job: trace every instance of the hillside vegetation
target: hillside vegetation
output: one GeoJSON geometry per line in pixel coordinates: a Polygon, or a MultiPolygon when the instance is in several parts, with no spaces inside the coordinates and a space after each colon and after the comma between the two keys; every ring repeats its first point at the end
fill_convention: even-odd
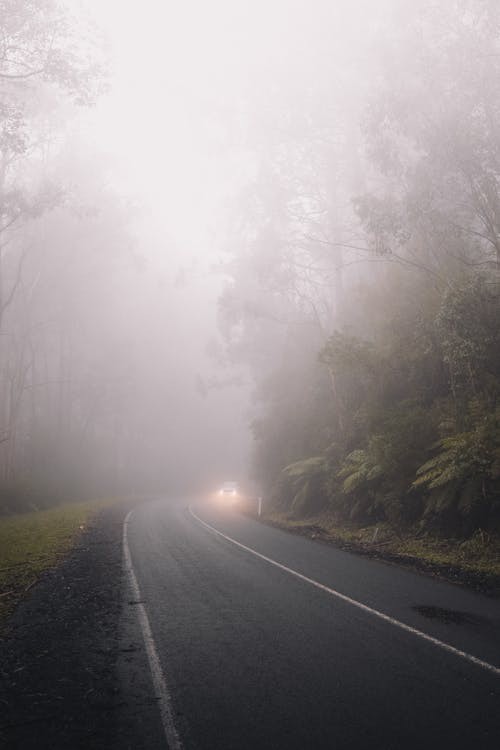
{"type": "Polygon", "coordinates": [[[220,301],[220,317],[232,358],[249,366],[255,381],[254,472],[275,513],[297,520],[324,515],[340,527],[387,526],[398,532],[481,540],[500,531],[500,172],[499,8],[486,0],[445,4],[405,3],[405,17],[382,13],[375,41],[380,56],[350,62],[325,52],[320,104],[307,87],[284,95],[274,113],[275,134],[262,145],[262,159],[252,190],[243,195],[245,235],[233,254],[232,279],[220,301]],[[362,64],[371,65],[372,85],[368,91],[356,76],[362,64]],[[346,80],[359,82],[350,89],[339,85],[338,70],[346,80]]]}
{"type": "Polygon", "coordinates": [[[332,335],[318,356],[335,388],[322,396],[330,401],[329,423],[336,425],[335,439],[318,454],[295,461],[283,468],[274,495],[275,506],[300,517],[330,506],[341,522],[375,523],[387,521],[396,526],[418,522],[421,527],[468,537],[477,529],[500,530],[500,297],[498,285],[478,273],[459,279],[441,294],[428,295],[425,310],[406,310],[373,342],[342,333],[332,335]]]}

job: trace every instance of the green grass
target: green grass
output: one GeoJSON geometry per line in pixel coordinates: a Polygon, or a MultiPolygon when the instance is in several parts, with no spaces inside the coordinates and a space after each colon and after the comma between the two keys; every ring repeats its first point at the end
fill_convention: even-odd
{"type": "Polygon", "coordinates": [[[75,504],[67,504],[47,510],[0,518],[0,620],[8,615],[22,596],[30,589],[44,571],[54,566],[70,550],[79,534],[85,527],[93,515],[108,505],[111,501],[94,501],[75,504]]]}
{"type": "Polygon", "coordinates": [[[461,570],[475,574],[500,577],[500,538],[480,531],[476,532],[472,538],[465,540],[435,537],[429,534],[422,535],[417,529],[398,532],[387,524],[382,524],[360,528],[352,528],[339,526],[326,514],[307,519],[292,519],[283,514],[270,514],[263,519],[288,529],[307,534],[350,544],[361,549],[401,556],[402,563],[405,557],[415,558],[424,562],[441,566],[453,566],[461,570]]]}

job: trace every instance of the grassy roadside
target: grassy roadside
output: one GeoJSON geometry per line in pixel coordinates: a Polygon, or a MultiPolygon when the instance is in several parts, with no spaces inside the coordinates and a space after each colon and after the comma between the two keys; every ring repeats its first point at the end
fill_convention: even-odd
{"type": "Polygon", "coordinates": [[[479,531],[471,538],[465,541],[457,539],[443,539],[410,531],[400,534],[388,525],[369,526],[362,528],[349,528],[336,526],[333,519],[326,514],[303,520],[292,519],[284,514],[269,513],[262,516],[263,521],[294,532],[333,543],[352,551],[421,569],[455,582],[459,582],[494,593],[500,594],[500,538],[479,531]]]}
{"type": "Polygon", "coordinates": [[[64,505],[47,510],[0,518],[0,621],[12,611],[19,600],[34,584],[45,570],[54,566],[72,547],[79,534],[97,512],[110,505],[112,501],[106,500],[64,505]]]}

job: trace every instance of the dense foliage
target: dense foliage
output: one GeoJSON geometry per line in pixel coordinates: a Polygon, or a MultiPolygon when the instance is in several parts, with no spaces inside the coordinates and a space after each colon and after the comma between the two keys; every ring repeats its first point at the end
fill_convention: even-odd
{"type": "Polygon", "coordinates": [[[255,474],[278,509],[303,517],[328,509],[342,523],[388,522],[397,527],[413,524],[436,532],[468,536],[478,528],[500,529],[500,181],[499,8],[489,0],[461,0],[433,7],[421,1],[382,18],[376,42],[381,52],[377,85],[369,95],[359,89],[360,104],[345,112],[334,83],[336,71],[325,64],[325,112],[332,112],[330,122],[310,108],[305,90],[295,92],[304,109],[289,106],[287,124],[279,117],[279,143],[267,147],[251,200],[245,205],[248,229],[233,262],[231,292],[239,306],[232,305],[227,292],[220,305],[224,321],[233,323],[229,349],[237,360],[243,352],[256,380],[255,474]]]}

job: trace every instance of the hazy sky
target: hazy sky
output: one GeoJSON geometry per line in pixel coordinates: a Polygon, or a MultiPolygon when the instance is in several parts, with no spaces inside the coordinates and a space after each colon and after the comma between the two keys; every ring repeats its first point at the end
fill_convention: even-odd
{"type": "MultiPolygon", "coordinates": [[[[73,0],[91,13],[108,38],[111,76],[109,93],[79,122],[109,165],[115,187],[141,205],[138,233],[139,252],[152,259],[152,270],[166,267],[171,282],[166,291],[176,311],[176,325],[186,343],[177,363],[189,390],[199,375],[208,380],[216,373],[206,354],[207,343],[216,335],[216,302],[225,278],[207,271],[224,256],[225,224],[240,186],[246,183],[255,166],[250,144],[272,131],[268,124],[280,109],[279,102],[288,97],[299,98],[310,87],[322,86],[322,71],[331,71],[323,79],[330,82],[332,66],[338,73],[338,87],[350,88],[344,81],[347,71],[361,64],[366,50],[360,42],[376,19],[371,1],[319,0],[155,0],[73,0]],[[179,267],[188,268],[188,286],[180,290],[173,283],[179,267]]],[[[212,391],[207,402],[195,395],[194,409],[209,432],[219,433],[218,445],[232,446],[233,455],[227,464],[237,465],[241,445],[248,441],[248,390],[232,388],[212,391]]],[[[187,447],[192,439],[192,427],[185,438],[187,447]]]]}
{"type": "Polygon", "coordinates": [[[199,256],[219,254],[221,223],[228,203],[251,168],[245,149],[233,142],[234,124],[243,119],[242,112],[266,106],[266,97],[272,98],[274,89],[282,97],[292,88],[317,81],[326,59],[328,65],[344,64],[364,54],[359,40],[377,15],[366,11],[374,5],[366,0],[350,3],[328,0],[170,0],[79,0],[103,27],[109,39],[113,88],[90,116],[99,146],[115,157],[115,168],[120,179],[147,207],[153,221],[168,225],[170,232],[185,244],[185,252],[199,256]]]}
{"type": "Polygon", "coordinates": [[[231,7],[231,3],[220,3],[220,12],[210,16],[202,3],[178,2],[172,3],[150,0],[140,3],[115,0],[87,0],[83,4],[90,7],[109,36],[112,73],[111,90],[89,117],[99,146],[114,157],[116,177],[136,196],[159,227],[164,227],[185,245],[185,251],[198,257],[206,255],[211,238],[217,230],[215,214],[221,197],[231,193],[235,177],[232,166],[222,152],[221,143],[226,135],[211,113],[223,103],[221,92],[225,97],[240,75],[233,65],[241,58],[228,48],[234,43],[232,34],[226,35],[217,27],[231,7]]]}

